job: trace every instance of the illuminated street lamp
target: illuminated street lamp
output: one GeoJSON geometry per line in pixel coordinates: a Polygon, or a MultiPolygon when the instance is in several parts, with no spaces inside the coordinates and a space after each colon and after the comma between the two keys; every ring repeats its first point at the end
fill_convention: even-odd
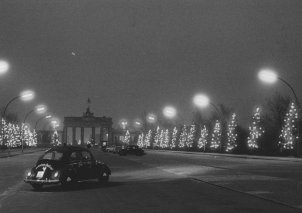
{"type": "Polygon", "coordinates": [[[164,106],[163,112],[164,116],[170,119],[172,118],[176,118],[174,117],[178,114],[177,113],[176,109],[172,106],[166,106],[165,108],[164,106]]]}
{"type": "Polygon", "coordinates": [[[223,116],[222,116],[220,111],[216,105],[211,102],[210,101],[207,95],[203,94],[198,94],[193,97],[193,102],[195,105],[196,106],[200,108],[204,108],[208,107],[209,104],[214,108],[221,119],[223,119],[223,116]]]}
{"type": "Polygon", "coordinates": [[[44,116],[38,119],[35,124],[35,128],[33,129],[36,129],[39,122],[40,121],[43,119],[48,119],[52,117],[51,115],[47,115],[45,116],[44,116]]]}
{"type": "Polygon", "coordinates": [[[149,113],[146,118],[148,120],[146,121],[152,124],[156,123],[157,121],[157,116],[155,114],[151,113],[149,113]]]}
{"type": "Polygon", "coordinates": [[[21,91],[20,95],[17,96],[11,99],[6,105],[2,115],[3,119],[5,117],[6,111],[10,103],[11,103],[16,100],[20,98],[21,100],[25,101],[29,101],[33,99],[34,97],[34,92],[30,90],[27,90],[22,92],[21,91]]]}
{"type": "Polygon", "coordinates": [[[39,105],[37,106],[26,114],[24,118],[23,123],[27,122],[26,121],[26,120],[31,113],[35,111],[37,114],[42,114],[46,112],[47,108],[45,105],[39,105]]]}
{"type": "MultiPolygon", "coordinates": [[[[301,112],[301,106],[298,99],[296,94],[292,86],[285,80],[278,75],[274,70],[270,69],[261,69],[258,74],[258,78],[262,81],[270,84],[274,83],[278,80],[279,80],[288,86],[294,95],[295,101],[298,107],[298,112],[300,116],[301,112]]],[[[297,145],[296,148],[297,154],[299,157],[300,153],[300,121],[298,121],[298,127],[297,125],[298,133],[297,131],[298,137],[297,145]]]]}
{"type": "Polygon", "coordinates": [[[4,60],[0,60],[0,75],[4,74],[9,70],[9,66],[10,67],[8,62],[4,60]]]}
{"type": "Polygon", "coordinates": [[[264,82],[267,83],[271,84],[277,82],[275,81],[279,80],[288,86],[292,92],[294,96],[296,103],[299,107],[300,109],[300,105],[296,94],[293,88],[287,81],[282,78],[274,71],[270,69],[263,69],[259,71],[258,76],[259,79],[264,82]]]}
{"type": "Polygon", "coordinates": [[[128,124],[127,120],[123,119],[121,120],[119,121],[121,122],[119,122],[122,129],[125,130],[128,124]]]}

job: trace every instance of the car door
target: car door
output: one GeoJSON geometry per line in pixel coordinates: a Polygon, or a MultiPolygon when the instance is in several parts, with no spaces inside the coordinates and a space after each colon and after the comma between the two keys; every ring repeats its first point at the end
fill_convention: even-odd
{"type": "Polygon", "coordinates": [[[70,155],[70,160],[69,160],[71,165],[73,169],[76,174],[76,178],[78,179],[82,179],[86,178],[84,176],[85,172],[83,167],[82,156],[81,152],[79,151],[73,151],[70,155]]]}
{"type": "Polygon", "coordinates": [[[83,165],[82,169],[83,177],[84,179],[88,179],[93,178],[93,174],[94,164],[93,158],[90,152],[86,151],[82,151],[82,161],[83,165]]]}

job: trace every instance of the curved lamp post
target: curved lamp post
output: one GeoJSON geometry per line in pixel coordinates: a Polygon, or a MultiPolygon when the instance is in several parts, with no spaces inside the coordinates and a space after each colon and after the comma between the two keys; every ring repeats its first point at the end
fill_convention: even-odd
{"type": "Polygon", "coordinates": [[[35,112],[39,114],[44,114],[42,113],[46,112],[47,108],[45,105],[39,105],[37,106],[26,114],[23,120],[23,123],[25,123],[27,118],[28,118],[29,115],[35,111],[35,112]]]}
{"type": "MultiPolygon", "coordinates": [[[[301,113],[301,106],[298,99],[296,94],[293,88],[290,84],[289,82],[279,76],[274,70],[270,69],[261,69],[258,74],[258,78],[263,82],[271,84],[274,83],[276,83],[277,80],[279,80],[289,87],[292,92],[296,103],[298,107],[298,111],[300,115],[301,113]]],[[[298,120],[298,126],[297,124],[298,132],[298,140],[296,146],[297,156],[301,155],[300,154],[300,123],[298,120]]]]}
{"type": "Polygon", "coordinates": [[[5,117],[6,111],[9,105],[14,101],[20,98],[21,100],[26,101],[32,100],[34,97],[34,92],[30,90],[26,90],[22,92],[21,91],[20,95],[17,96],[11,99],[6,105],[2,115],[3,119],[5,117]]]}
{"type": "Polygon", "coordinates": [[[52,117],[51,115],[48,115],[44,116],[38,119],[35,124],[35,128],[33,129],[36,129],[39,122],[43,119],[48,119],[52,117]]]}

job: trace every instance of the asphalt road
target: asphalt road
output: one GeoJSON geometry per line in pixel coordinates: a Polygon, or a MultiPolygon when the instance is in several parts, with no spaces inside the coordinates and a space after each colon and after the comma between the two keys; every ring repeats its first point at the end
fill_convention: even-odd
{"type": "Polygon", "coordinates": [[[133,156],[120,156],[99,151],[94,151],[96,158],[100,159],[108,164],[112,171],[109,184],[101,185],[94,180],[79,183],[72,189],[64,190],[59,186],[46,186],[43,191],[34,191],[29,184],[25,184],[22,180],[26,170],[34,164],[41,152],[0,159],[0,212],[6,213],[13,212],[26,212],[30,213],[39,212],[123,212],[136,213],[147,212],[244,212],[287,212],[302,212],[302,172],[301,168],[302,162],[237,158],[211,155],[174,153],[157,151],[147,151],[147,155],[141,157],[133,156]]]}

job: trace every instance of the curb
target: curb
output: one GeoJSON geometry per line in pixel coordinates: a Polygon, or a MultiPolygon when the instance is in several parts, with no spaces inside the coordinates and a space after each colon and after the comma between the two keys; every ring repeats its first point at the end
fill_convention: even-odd
{"type": "Polygon", "coordinates": [[[196,152],[185,151],[159,150],[147,149],[148,151],[161,152],[165,152],[178,153],[196,155],[206,155],[216,157],[230,157],[235,158],[254,159],[269,160],[282,161],[300,162],[302,162],[302,158],[284,157],[263,156],[249,155],[231,154],[214,153],[196,152]]]}

